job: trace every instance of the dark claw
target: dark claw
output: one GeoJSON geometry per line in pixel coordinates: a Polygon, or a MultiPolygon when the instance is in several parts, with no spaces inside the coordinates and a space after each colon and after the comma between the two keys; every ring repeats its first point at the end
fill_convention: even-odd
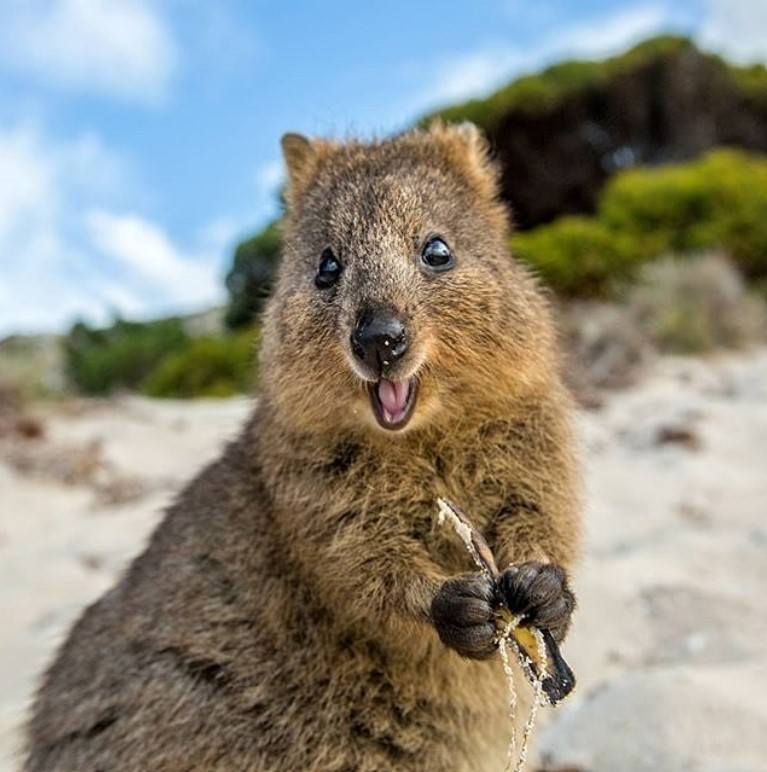
{"type": "Polygon", "coordinates": [[[537,562],[528,562],[510,568],[503,572],[499,580],[498,589],[501,601],[515,614],[524,614],[523,624],[549,630],[557,643],[562,642],[568,630],[572,613],[575,607],[575,597],[569,588],[566,575],[563,569],[557,565],[537,562]]]}
{"type": "Polygon", "coordinates": [[[432,620],[442,642],[463,656],[474,659],[485,659],[491,657],[495,652],[496,625],[494,615],[494,608],[496,597],[496,587],[494,581],[482,572],[453,578],[445,582],[436,594],[431,607],[432,620]]]}

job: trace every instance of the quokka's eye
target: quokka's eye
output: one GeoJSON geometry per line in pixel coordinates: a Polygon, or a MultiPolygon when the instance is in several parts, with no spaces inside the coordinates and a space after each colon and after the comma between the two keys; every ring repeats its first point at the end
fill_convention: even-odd
{"type": "Polygon", "coordinates": [[[338,281],[343,268],[330,247],[328,247],[322,252],[315,280],[315,285],[320,289],[326,289],[331,287],[338,281]]]}
{"type": "Polygon", "coordinates": [[[421,263],[431,271],[445,271],[450,269],[454,266],[455,260],[451,250],[443,239],[439,237],[432,237],[426,242],[421,253],[421,263]]]}

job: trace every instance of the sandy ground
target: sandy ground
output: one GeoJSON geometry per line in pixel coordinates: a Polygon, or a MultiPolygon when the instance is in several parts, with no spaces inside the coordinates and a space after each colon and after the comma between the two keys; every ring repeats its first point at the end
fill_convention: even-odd
{"type": "MultiPolygon", "coordinates": [[[[564,650],[580,681],[575,694],[550,716],[537,745],[549,768],[603,772],[663,771],[756,772],[767,767],[767,350],[754,354],[711,362],[666,359],[659,362],[640,387],[607,396],[602,409],[582,415],[588,491],[586,556],[575,580],[581,602],[574,629],[564,650]]],[[[19,724],[37,675],[80,608],[100,595],[141,546],[175,490],[234,434],[249,406],[246,400],[182,403],[127,398],[107,403],[91,403],[45,416],[46,440],[21,442],[0,452],[0,771],[14,770],[19,724]]]]}

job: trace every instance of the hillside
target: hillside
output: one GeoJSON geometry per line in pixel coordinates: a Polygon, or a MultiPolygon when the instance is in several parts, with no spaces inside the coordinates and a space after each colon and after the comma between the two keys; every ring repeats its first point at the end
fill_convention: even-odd
{"type": "Polygon", "coordinates": [[[503,196],[511,203],[518,229],[528,229],[566,214],[593,212],[601,188],[611,175],[627,166],[657,164],[691,159],[718,145],[734,146],[757,152],[767,152],[767,70],[764,66],[736,67],[717,56],[701,51],[688,38],[660,37],[647,40],[622,55],[601,61],[571,61],[557,64],[539,74],[522,77],[485,98],[449,106],[420,120],[423,125],[438,117],[450,121],[472,120],[487,132],[503,168],[503,196]]]}

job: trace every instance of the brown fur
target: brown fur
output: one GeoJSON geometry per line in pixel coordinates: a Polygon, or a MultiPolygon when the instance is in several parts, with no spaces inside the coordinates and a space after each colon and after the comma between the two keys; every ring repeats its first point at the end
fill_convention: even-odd
{"type": "Polygon", "coordinates": [[[430,621],[430,605],[443,581],[472,567],[456,536],[435,524],[435,499],[443,495],[464,507],[484,531],[502,566],[541,558],[570,567],[578,548],[578,497],[568,399],[559,378],[549,312],[535,281],[507,254],[507,214],[496,198],[496,172],[474,127],[438,127],[371,144],[314,142],[289,134],[283,142],[290,175],[284,254],[277,288],[264,321],[261,397],[242,435],[178,497],[146,549],[115,588],[84,613],[47,674],[30,723],[26,770],[497,770],[504,763],[505,687],[498,657],[480,663],[460,657],[441,643],[430,621]],[[365,387],[351,365],[349,334],[362,303],[388,303],[410,322],[413,342],[393,377],[419,372],[420,390],[414,417],[403,432],[386,432],[376,426],[365,387]],[[458,258],[455,270],[435,276],[422,275],[416,264],[420,245],[431,232],[444,235],[458,258]],[[321,251],[332,244],[345,268],[338,289],[322,293],[312,283],[321,251]]]}

